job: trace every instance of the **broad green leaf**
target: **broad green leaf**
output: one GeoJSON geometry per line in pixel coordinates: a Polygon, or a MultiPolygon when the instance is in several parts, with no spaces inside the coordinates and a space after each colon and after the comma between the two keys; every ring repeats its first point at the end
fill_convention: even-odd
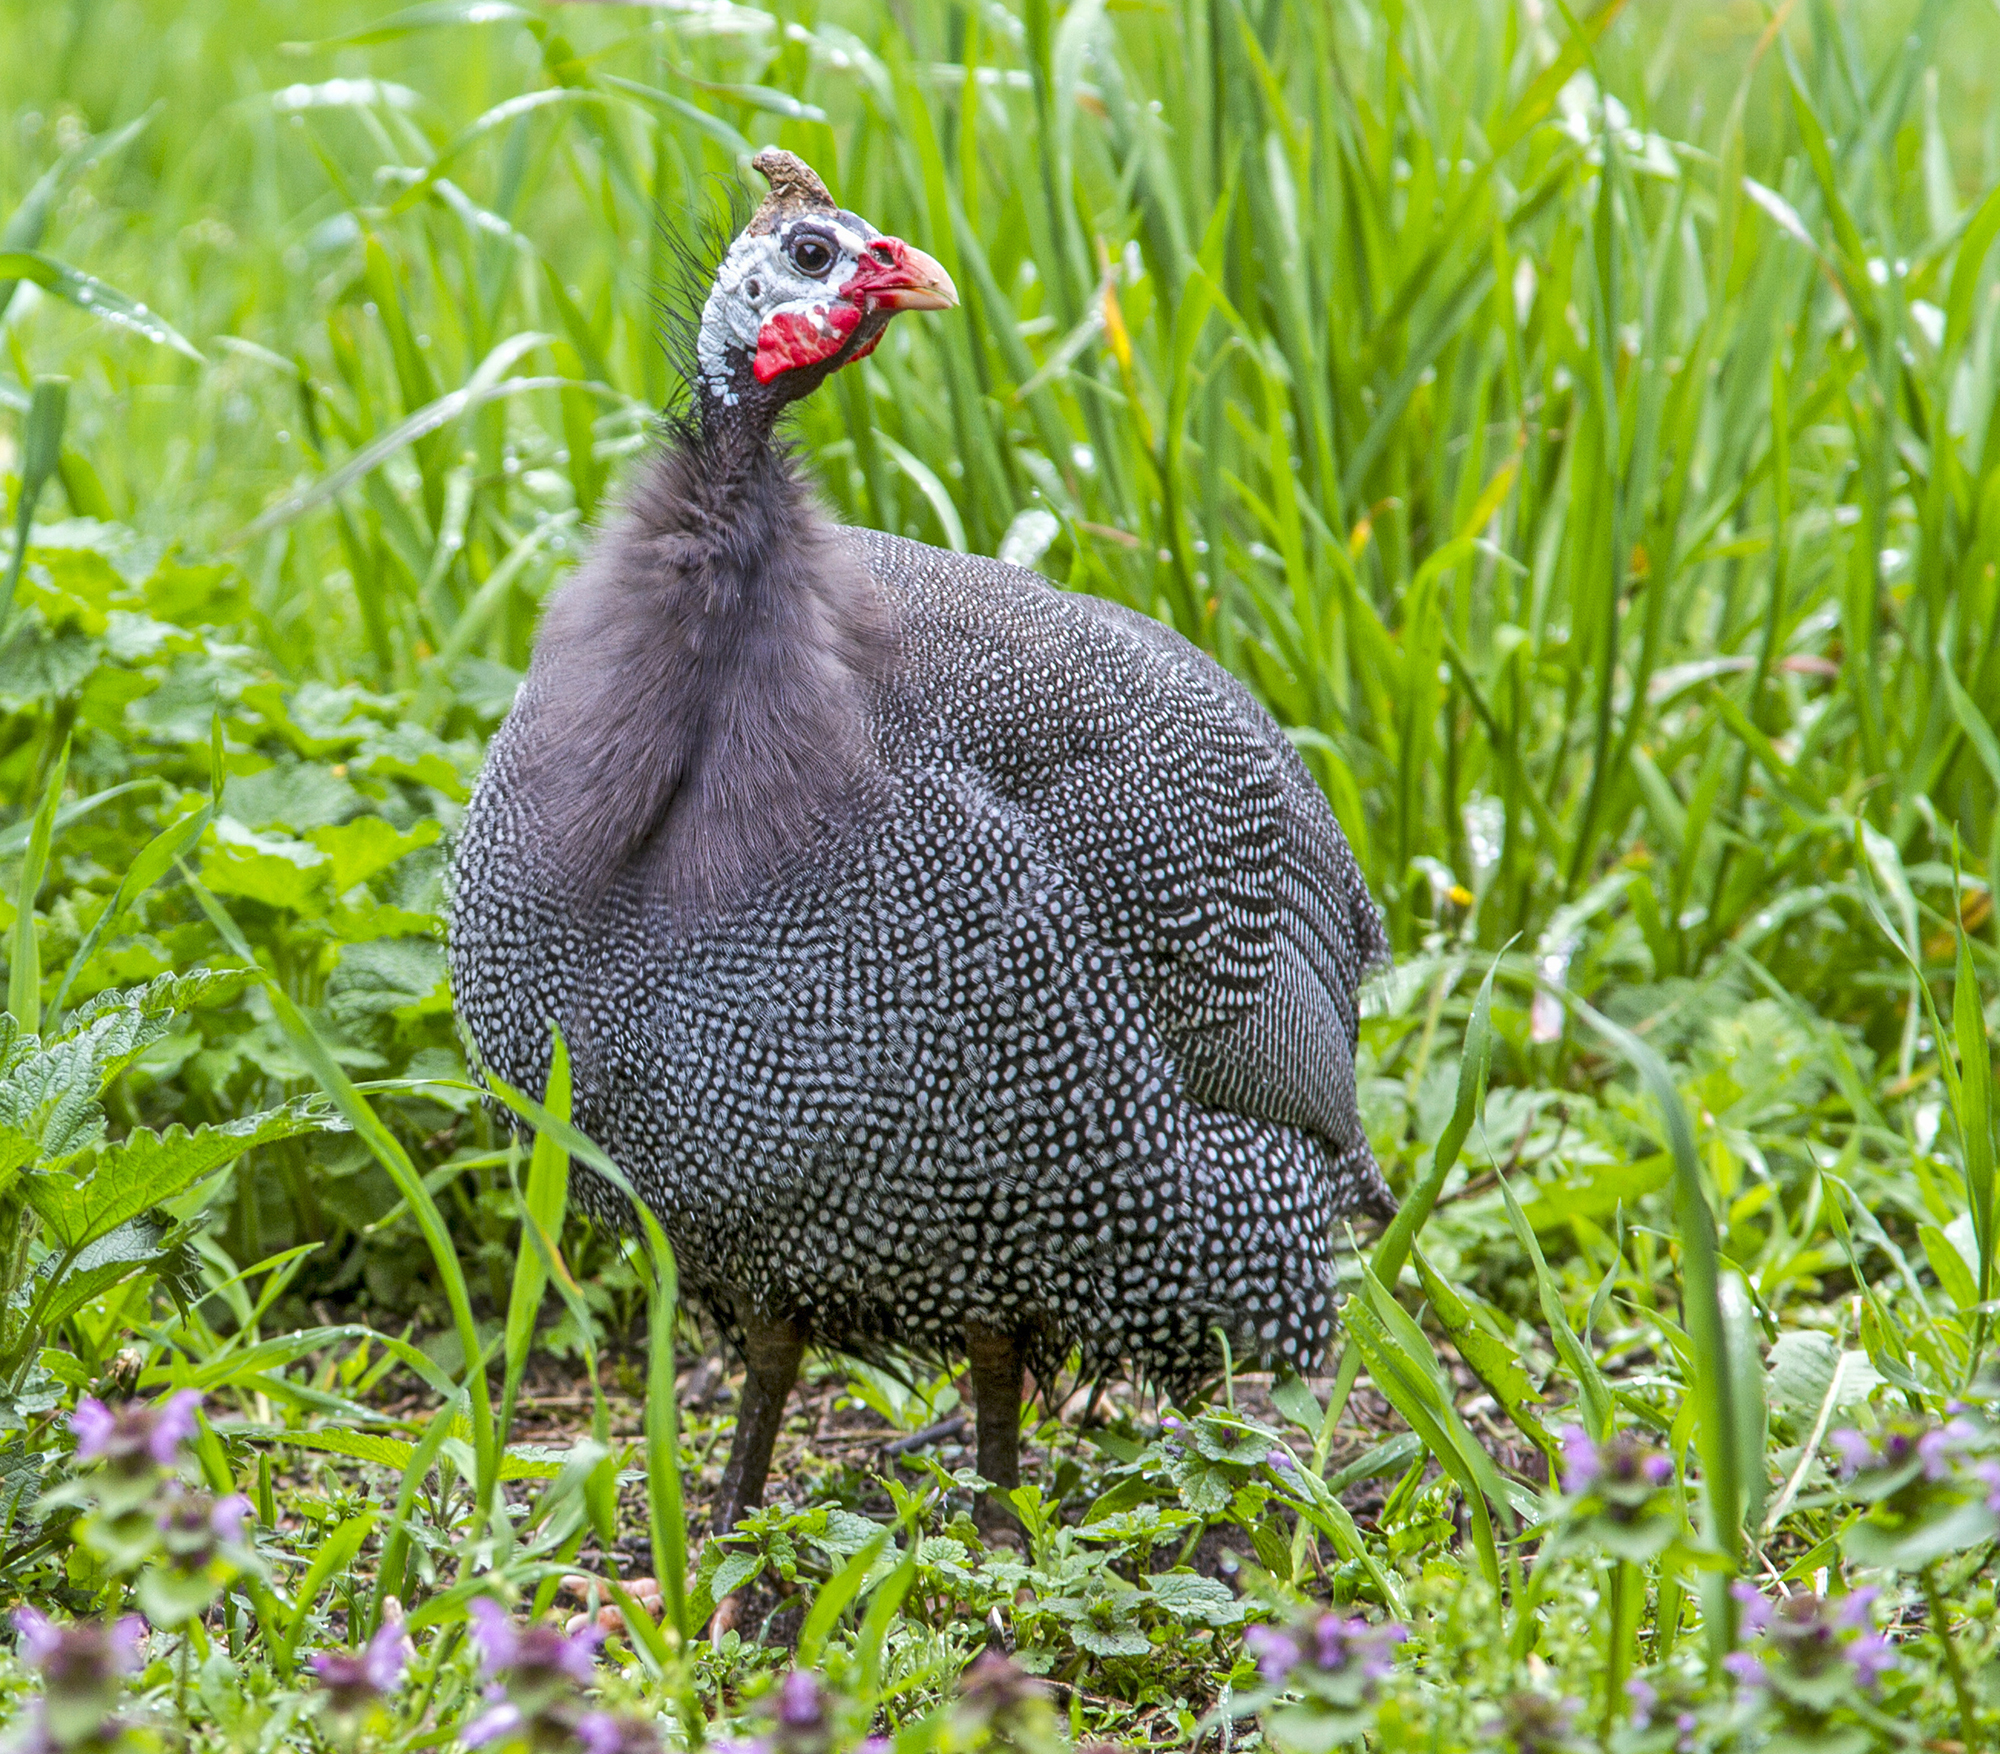
{"type": "Polygon", "coordinates": [[[442,831],[435,819],[423,819],[408,831],[399,831],[381,816],[367,815],[337,826],[310,829],[307,839],[330,859],[332,867],[332,890],[337,896],[376,876],[411,853],[437,842],[442,831]]]}
{"type": "Polygon", "coordinates": [[[214,822],[216,844],[204,855],[200,876],[211,891],[299,914],[318,911],[333,870],[333,860],[312,843],[280,834],[257,833],[224,815],[214,822]]]}

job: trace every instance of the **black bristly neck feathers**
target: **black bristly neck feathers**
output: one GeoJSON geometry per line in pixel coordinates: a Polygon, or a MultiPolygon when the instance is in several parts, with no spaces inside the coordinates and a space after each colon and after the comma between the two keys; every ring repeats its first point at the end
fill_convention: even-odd
{"type": "Polygon", "coordinates": [[[867,701],[894,648],[894,627],[871,576],[823,513],[773,429],[784,409],[873,342],[891,313],[871,311],[827,360],[758,383],[748,351],[733,360],[724,395],[713,372],[690,382],[693,403],[636,484],[625,509],[549,607],[509,737],[517,789],[528,800],[547,888],[583,917],[611,896],[688,921],[738,902],[849,821],[872,793],[878,774],[867,701]]]}

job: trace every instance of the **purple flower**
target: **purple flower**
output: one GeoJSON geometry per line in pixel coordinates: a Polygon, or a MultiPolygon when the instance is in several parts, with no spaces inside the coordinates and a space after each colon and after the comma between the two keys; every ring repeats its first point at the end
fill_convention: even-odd
{"type": "Polygon", "coordinates": [[[1985,1504],[1990,1513],[2000,1516],[2000,1461],[1986,1460],[1976,1464],[1972,1471],[1987,1489],[1985,1504]]]}
{"type": "Polygon", "coordinates": [[[80,1463],[102,1460],[108,1452],[111,1438],[117,1423],[116,1417],[105,1403],[95,1397],[85,1396],[80,1401],[68,1420],[76,1439],[76,1458],[80,1463]]]}
{"type": "Polygon", "coordinates": [[[824,1724],[826,1704],[819,1680],[812,1672],[795,1668],[786,1677],[779,1690],[777,1716],[780,1723],[790,1729],[814,1729],[824,1724]]]}
{"type": "Polygon", "coordinates": [[[1245,1646],[1257,1660],[1259,1671],[1265,1680],[1273,1685],[1282,1684],[1302,1658],[1302,1652],[1290,1634],[1280,1629],[1264,1624],[1255,1624],[1246,1629],[1244,1640],[1245,1646]]]}
{"type": "Polygon", "coordinates": [[[27,1663],[38,1670],[44,1668],[61,1643],[62,1631],[44,1613],[31,1607],[23,1606],[15,1610],[12,1619],[20,1638],[20,1654],[27,1663]]]}
{"type": "Polygon", "coordinates": [[[1565,1493],[1571,1496],[1582,1496],[1596,1483],[1602,1471],[1602,1456],[1582,1426],[1572,1424],[1561,1427],[1557,1434],[1562,1444],[1563,1469],[1562,1486],[1565,1493]]]}
{"type": "Polygon", "coordinates": [[[1884,1672],[1896,1665],[1897,1658],[1892,1646],[1879,1634],[1869,1632],[1853,1640],[1846,1648],[1846,1656],[1855,1669],[1857,1683],[1865,1689],[1872,1690],[1884,1672]]]}
{"type": "Polygon", "coordinates": [[[252,1509],[251,1501],[242,1493],[234,1493],[217,1500],[211,1509],[209,1519],[210,1527],[216,1539],[224,1544],[235,1545],[243,1540],[245,1528],[252,1509]]]}
{"type": "Polygon", "coordinates": [[[41,1672],[51,1693],[73,1693],[107,1686],[138,1668],[138,1649],[145,1632],[145,1622],[133,1614],[114,1621],[98,1620],[59,1625],[32,1607],[20,1607],[12,1617],[21,1638],[21,1653],[28,1664],[41,1672]]]}
{"type": "Polygon", "coordinates": [[[1298,1472],[1298,1462],[1289,1449],[1279,1447],[1271,1450],[1266,1457],[1266,1464],[1276,1471],[1294,1473],[1298,1472]]]}
{"type": "Polygon", "coordinates": [[[520,1729],[524,1721],[520,1708],[510,1702],[503,1702],[493,1706],[462,1729],[460,1738],[467,1746],[478,1747],[520,1729]]]}
{"type": "Polygon", "coordinates": [[[498,1602],[482,1597],[470,1602],[470,1612],[474,1625],[474,1637],[482,1652],[482,1671],[491,1676],[513,1665],[519,1648],[519,1636],[511,1618],[498,1602]]]}
{"type": "Polygon", "coordinates": [[[1649,1727],[1659,1703],[1658,1689],[1643,1677],[1634,1676],[1625,1683],[1625,1691],[1632,1704],[1634,1721],[1642,1727],[1649,1727]]]}
{"type": "Polygon", "coordinates": [[[177,1464],[180,1445],[195,1436],[199,1430],[198,1418],[203,1402],[202,1393],[192,1388],[177,1392],[156,1410],[149,1446],[153,1460],[164,1469],[177,1464]]]}
{"type": "Polygon", "coordinates": [[[560,1676],[585,1685],[595,1678],[594,1650],[605,1634],[593,1623],[587,1623],[569,1636],[550,1626],[517,1627],[503,1607],[490,1598],[475,1598],[469,1607],[474,1621],[474,1635],[481,1648],[483,1672],[515,1688],[547,1685],[560,1676]]]}
{"type": "Polygon", "coordinates": [[[1935,1482],[1948,1478],[1951,1471],[1950,1449],[1952,1441],[1944,1428],[1936,1428],[1927,1432],[1917,1441],[1917,1453],[1922,1462],[1925,1479],[1935,1482]]]}
{"type": "Polygon", "coordinates": [[[1739,1580],[1730,1585],[1731,1594],[1742,1607],[1742,1625],[1747,1632],[1762,1633],[1769,1626],[1772,1614],[1772,1605],[1752,1584],[1739,1580]]]}
{"type": "Polygon", "coordinates": [[[1642,1468],[1645,1477],[1650,1484],[1656,1487],[1664,1487],[1673,1481],[1675,1472],[1674,1463],[1670,1455],[1655,1451],[1647,1454],[1643,1459],[1642,1468]]]}
{"type": "Polygon", "coordinates": [[[1843,1428],[1832,1432],[1828,1440],[1829,1445],[1841,1458],[1841,1478],[1850,1480],[1857,1472],[1877,1465],[1878,1457],[1874,1444],[1861,1432],[1852,1428],[1843,1428]]]}
{"type": "Polygon", "coordinates": [[[658,1732],[651,1721],[634,1716],[615,1716],[605,1711],[592,1711],[582,1716],[576,1723],[575,1734],[587,1754],[657,1754],[660,1745],[658,1732]]]}
{"type": "Polygon", "coordinates": [[[321,1652],[313,1655],[311,1664],[337,1712],[354,1713],[370,1707],[395,1690],[400,1683],[409,1647],[400,1621],[385,1621],[361,1653],[321,1652]]]}
{"type": "Polygon", "coordinates": [[[178,1463],[180,1446],[198,1431],[198,1415],[203,1399],[199,1391],[185,1388],[156,1406],[132,1401],[115,1410],[93,1397],[83,1397],[70,1419],[71,1428],[77,1438],[76,1461],[106,1464],[126,1473],[140,1472],[147,1461],[160,1469],[172,1468],[178,1463]]]}
{"type": "Polygon", "coordinates": [[[1835,1625],[1844,1630],[1873,1631],[1872,1609],[1880,1592],[1878,1588],[1871,1586],[1853,1590],[1840,1600],[1835,1616],[1835,1625]]]}
{"type": "Polygon", "coordinates": [[[1729,1653],[1723,1660],[1723,1666],[1746,1687],[1765,1684],[1768,1678],[1764,1665],[1758,1657],[1746,1651],[1739,1650],[1729,1653]]]}

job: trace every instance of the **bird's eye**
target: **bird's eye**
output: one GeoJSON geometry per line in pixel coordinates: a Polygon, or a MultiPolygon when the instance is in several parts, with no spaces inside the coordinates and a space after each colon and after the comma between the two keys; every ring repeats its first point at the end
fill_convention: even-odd
{"type": "Polygon", "coordinates": [[[824,275],[832,265],[833,253],[824,239],[808,232],[793,240],[789,252],[792,262],[800,271],[815,277],[824,275]]]}

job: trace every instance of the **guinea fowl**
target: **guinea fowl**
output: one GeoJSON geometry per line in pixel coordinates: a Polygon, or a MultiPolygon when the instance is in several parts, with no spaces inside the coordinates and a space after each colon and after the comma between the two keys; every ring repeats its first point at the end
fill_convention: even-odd
{"type": "MultiPolygon", "coordinates": [[[[768,149],[754,160],[771,192],[723,258],[698,322],[688,408],[545,617],[529,672],[471,801],[456,854],[449,960],[458,1005],[483,1063],[518,1088],[544,1090],[557,1024],[572,1058],[573,1114],[656,1214],[677,1254],[681,1284],[747,1360],[747,1379],[713,1526],[726,1532],[760,1496],[804,1347],[970,1357],[979,1473],[1002,1489],[1017,1485],[1024,1367],[1044,1385],[1075,1355],[1088,1372],[1129,1365],[1169,1392],[1193,1387],[1221,1354],[1309,1370],[1330,1340],[1335,1219],[1394,1208],[1356,1115],[1356,983],[1387,951],[1378,915],[1336,820],[1287,739],[1240,683],[1164,625],[1010,565],[830,523],[773,427],[787,406],[875,347],[894,312],[954,306],[953,283],[936,261],[841,208],[797,157],[768,149]]],[[[634,1216],[607,1180],[579,1170],[578,1200],[613,1223],[634,1216]]]]}

